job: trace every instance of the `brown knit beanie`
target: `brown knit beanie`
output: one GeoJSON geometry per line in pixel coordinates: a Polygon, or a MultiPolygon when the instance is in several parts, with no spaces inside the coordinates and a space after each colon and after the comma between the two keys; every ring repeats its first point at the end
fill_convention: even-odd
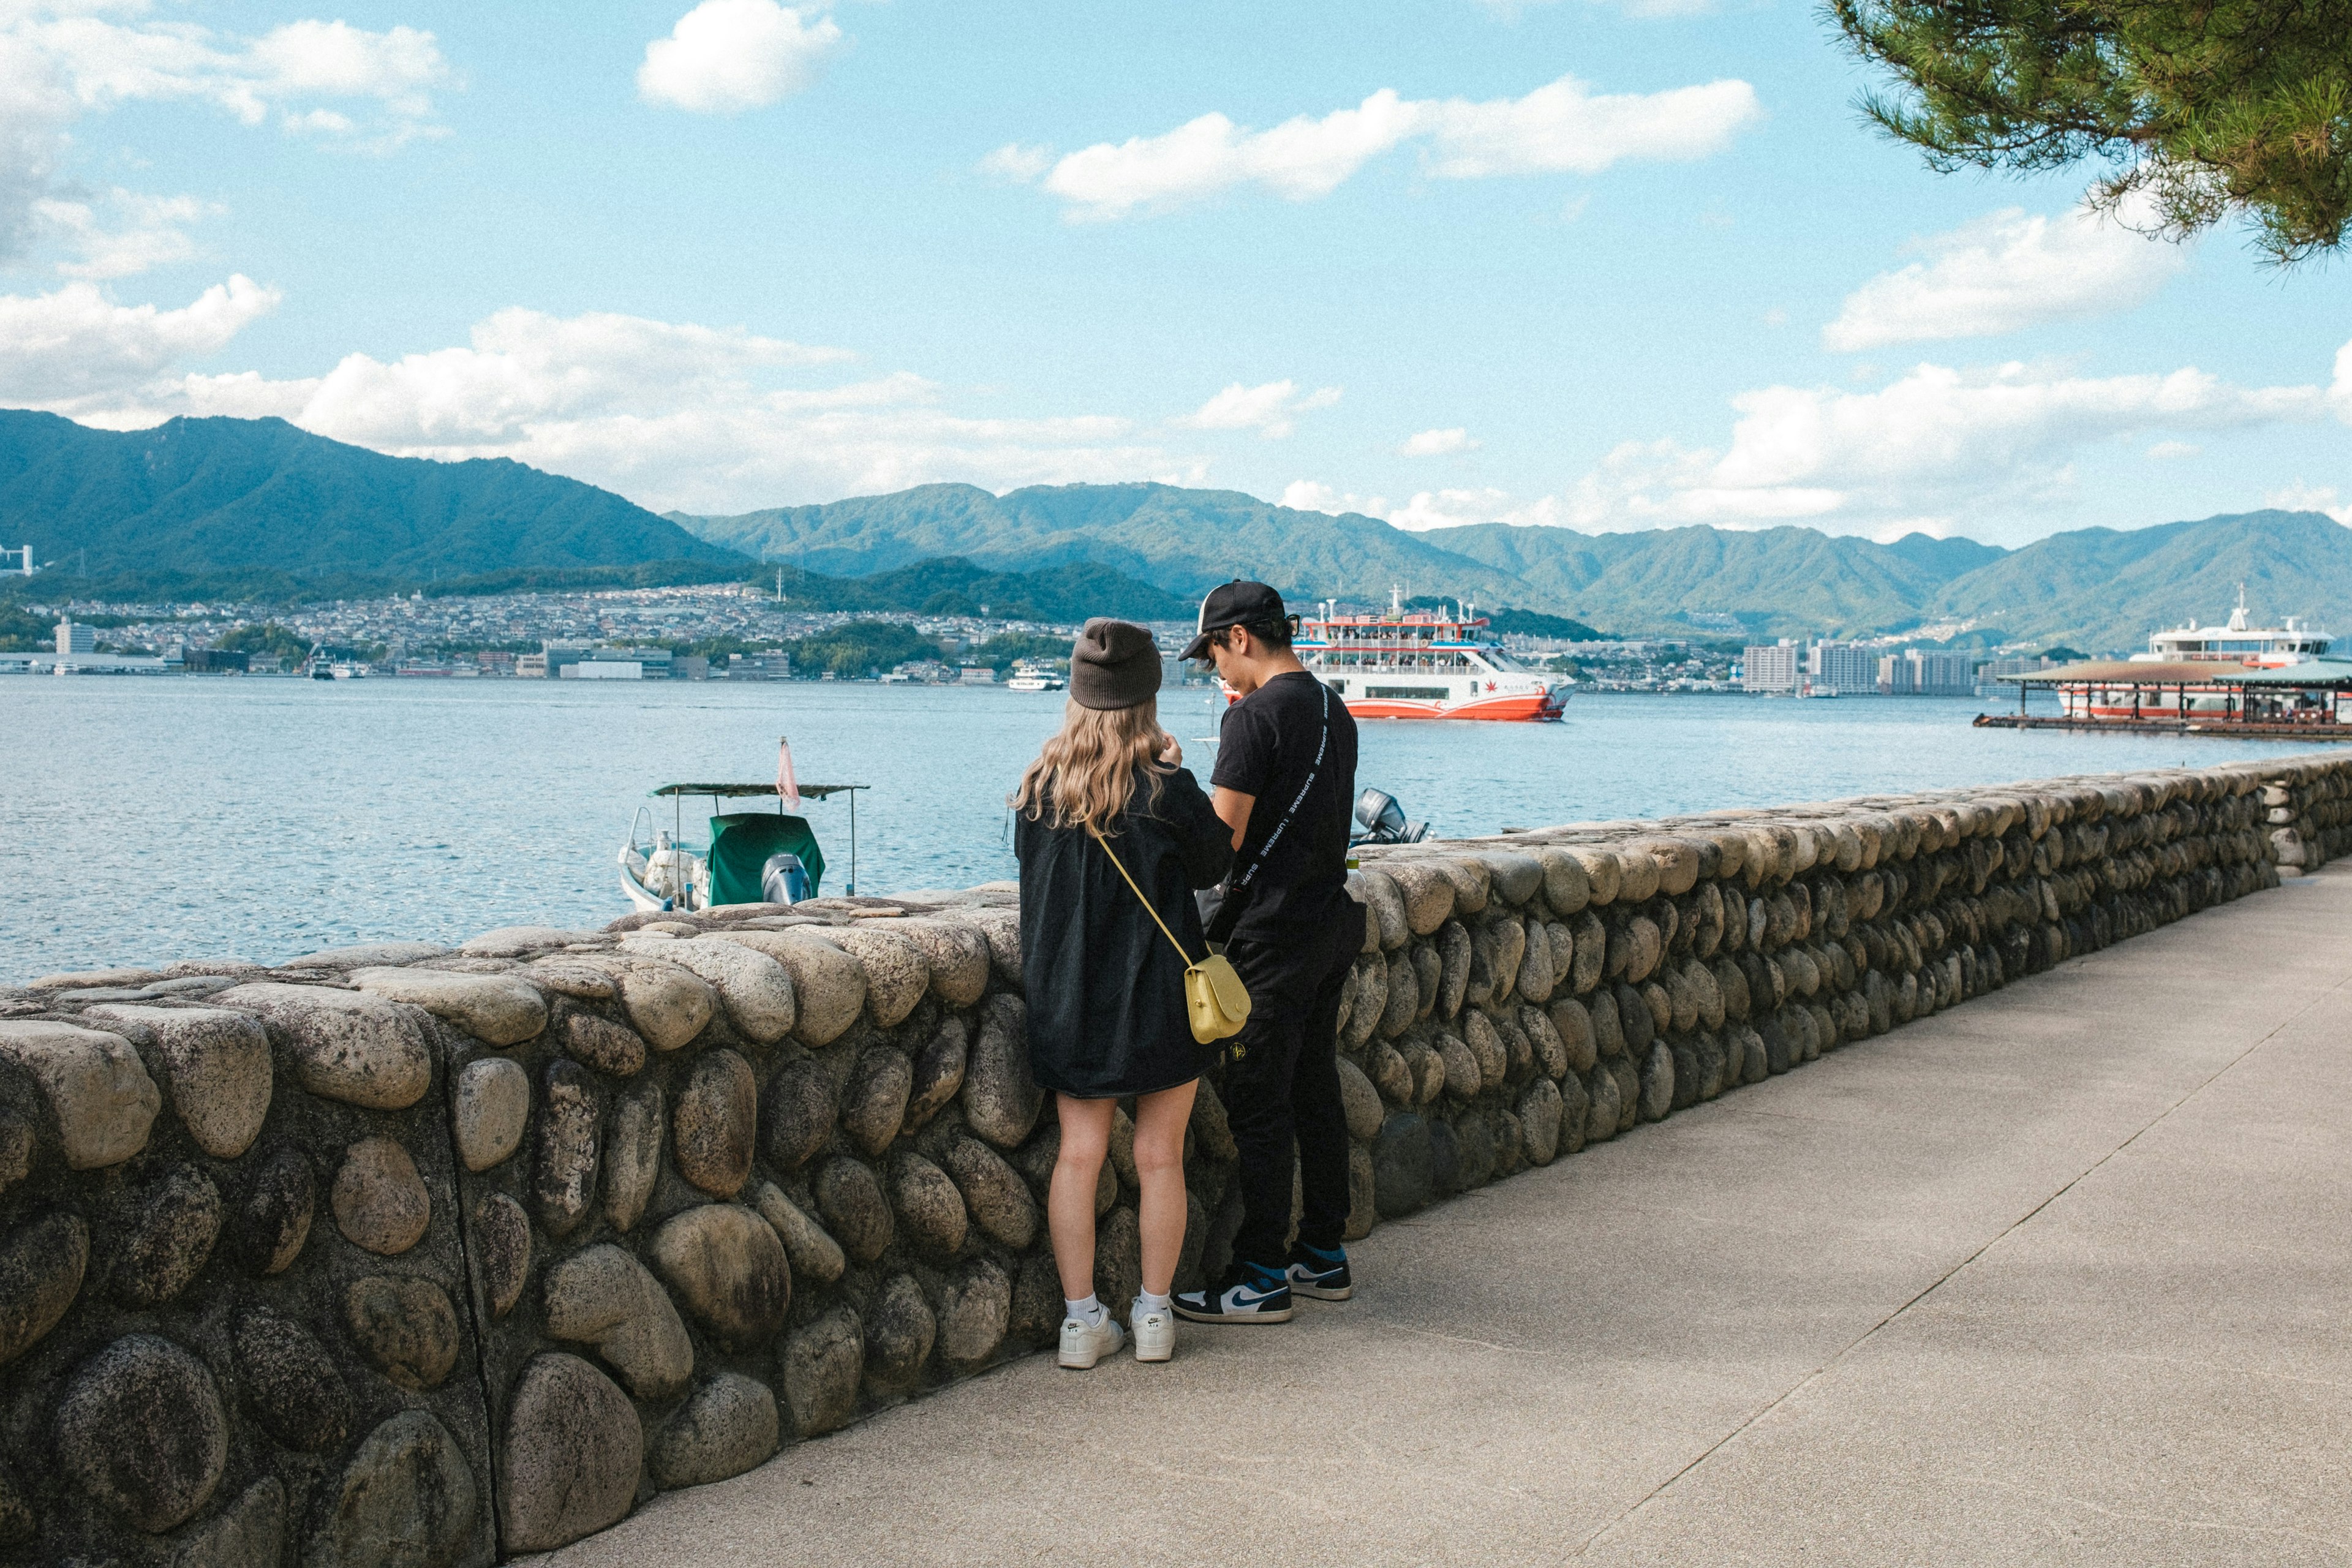
{"type": "Polygon", "coordinates": [[[1071,658],[1070,695],[1080,706],[1094,710],[1118,710],[1135,707],[1153,698],[1161,685],[1162,662],[1151,634],[1142,626],[1101,616],[1088,621],[1074,643],[1071,658]]]}

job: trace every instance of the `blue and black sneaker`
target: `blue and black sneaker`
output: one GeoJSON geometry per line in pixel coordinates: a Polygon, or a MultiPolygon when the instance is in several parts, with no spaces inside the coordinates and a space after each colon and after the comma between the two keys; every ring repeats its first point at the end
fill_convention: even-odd
{"type": "Polygon", "coordinates": [[[1291,1291],[1283,1271],[1236,1261],[1214,1287],[1173,1295],[1173,1308],[1180,1318],[1201,1323],[1277,1323],[1289,1321],[1295,1312],[1291,1291]]]}
{"type": "Polygon", "coordinates": [[[1294,1295],[1320,1300],[1345,1301],[1352,1296],[1352,1283],[1349,1266],[1343,1249],[1320,1249],[1302,1243],[1295,1247],[1286,1270],[1288,1287],[1294,1295]]]}

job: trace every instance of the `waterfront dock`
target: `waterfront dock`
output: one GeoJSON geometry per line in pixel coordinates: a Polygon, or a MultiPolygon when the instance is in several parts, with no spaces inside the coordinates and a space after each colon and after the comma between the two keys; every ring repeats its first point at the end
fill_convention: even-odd
{"type": "Polygon", "coordinates": [[[2342,1194],[2352,1173],[2352,868],[2330,868],[2099,952],[1552,1166],[1383,1226],[1356,1247],[1360,1299],[1276,1330],[1187,1330],[1174,1363],[1065,1373],[1035,1355],[782,1455],[737,1480],[662,1495],[618,1527],[541,1560],[565,1568],[856,1562],[1225,1563],[1269,1552],[1354,1563],[2340,1563],[2351,1552],[2352,1343],[2343,1331],[2352,1267],[2342,1239],[2342,1194]]]}
{"type": "Polygon", "coordinates": [[[2161,718],[2114,719],[2089,719],[2063,716],[1987,713],[1976,716],[1972,722],[1976,728],[2052,731],[2084,733],[2195,736],[2218,739],[2326,742],[2352,741],[2352,723],[2316,722],[2266,722],[2242,720],[2161,718]]]}

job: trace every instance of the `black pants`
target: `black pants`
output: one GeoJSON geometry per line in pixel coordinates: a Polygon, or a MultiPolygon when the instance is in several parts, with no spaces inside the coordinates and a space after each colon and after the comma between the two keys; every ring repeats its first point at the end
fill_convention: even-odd
{"type": "Polygon", "coordinates": [[[1351,900],[1325,930],[1292,941],[1263,942],[1238,935],[1224,950],[1251,994],[1251,1015],[1234,1042],[1244,1048],[1239,1059],[1228,1061],[1223,1080],[1227,1116],[1238,1149],[1244,1218],[1234,1243],[1234,1258],[1279,1270],[1286,1264],[1295,1141],[1305,1203],[1298,1240],[1326,1249],[1339,1247],[1349,1208],[1349,1138],[1336,1064],[1339,1005],[1347,973],[1361,944],[1364,910],[1351,900]]]}

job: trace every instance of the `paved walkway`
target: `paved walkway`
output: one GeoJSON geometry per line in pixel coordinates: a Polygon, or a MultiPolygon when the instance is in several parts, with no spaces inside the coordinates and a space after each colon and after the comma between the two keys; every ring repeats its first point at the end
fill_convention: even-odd
{"type": "Polygon", "coordinates": [[[545,1560],[558,1564],[1167,1563],[2314,1564],[2352,1563],[2352,864],[2132,942],[1379,1231],[1356,1249],[1360,1299],[1278,1329],[1186,1329],[1173,1363],[1064,1373],[1036,1356],[782,1456],[737,1481],[661,1497],[624,1525],[545,1560]]]}

